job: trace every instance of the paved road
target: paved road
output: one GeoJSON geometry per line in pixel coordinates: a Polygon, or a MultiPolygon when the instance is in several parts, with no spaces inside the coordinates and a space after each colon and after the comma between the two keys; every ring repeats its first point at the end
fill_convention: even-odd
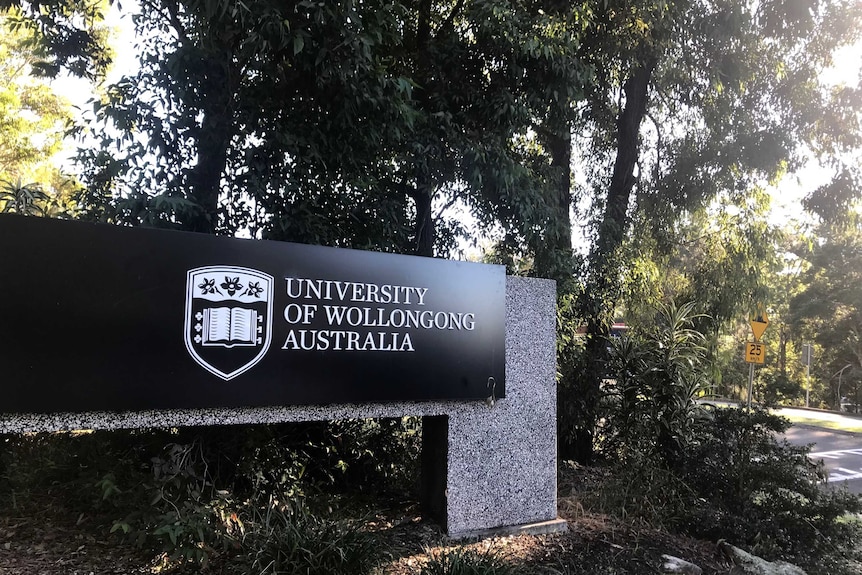
{"type": "Polygon", "coordinates": [[[862,435],[833,431],[828,429],[794,425],[787,431],[786,436],[791,443],[798,445],[814,444],[810,455],[812,459],[819,459],[823,461],[829,472],[829,484],[838,487],[846,485],[850,492],[862,495],[862,435]]]}

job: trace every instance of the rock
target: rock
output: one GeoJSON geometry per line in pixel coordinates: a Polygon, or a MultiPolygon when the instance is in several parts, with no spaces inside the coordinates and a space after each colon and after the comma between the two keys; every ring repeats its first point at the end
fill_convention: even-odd
{"type": "Polygon", "coordinates": [[[662,559],[663,563],[661,567],[661,573],[666,574],[697,575],[702,575],[702,570],[699,566],[679,558],[665,554],[663,554],[662,559]]]}
{"type": "Polygon", "coordinates": [[[731,575],[806,575],[805,571],[797,566],[781,561],[769,562],[761,558],[748,553],[738,548],[723,541],[720,541],[718,547],[728,559],[734,563],[734,567],[731,571],[731,575]]]}

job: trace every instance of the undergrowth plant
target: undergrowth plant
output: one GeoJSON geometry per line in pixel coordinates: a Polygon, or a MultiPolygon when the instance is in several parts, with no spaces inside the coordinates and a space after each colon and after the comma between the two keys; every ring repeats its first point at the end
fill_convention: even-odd
{"type": "Polygon", "coordinates": [[[243,524],[243,534],[239,541],[242,552],[231,568],[237,573],[253,573],[261,575],[324,575],[353,573],[357,574],[368,573],[381,556],[381,549],[377,539],[354,522],[327,518],[311,513],[302,499],[283,501],[271,498],[264,505],[254,504],[246,506],[243,524]]]}
{"type": "Polygon", "coordinates": [[[842,491],[824,488],[825,475],[822,465],[808,459],[809,448],[794,446],[779,438],[790,423],[763,410],[721,409],[700,405],[697,400],[706,383],[708,370],[703,336],[694,330],[693,305],[661,307],[654,330],[610,342],[611,368],[605,388],[605,414],[601,447],[611,470],[608,479],[587,501],[597,510],[711,540],[723,539],[769,558],[790,558],[804,565],[821,565],[832,560],[834,573],[843,556],[854,550],[861,533],[856,516],[862,509],[859,498],[842,491]]]}
{"type": "Polygon", "coordinates": [[[47,497],[57,511],[67,510],[88,518],[95,525],[163,558],[170,564],[188,564],[192,569],[217,561],[220,567],[241,566],[237,572],[293,572],[303,556],[313,564],[332,565],[342,556],[363,565],[360,555],[375,556],[366,536],[328,512],[324,520],[317,511],[332,507],[343,514],[345,506],[331,503],[343,494],[362,502],[366,490],[377,496],[384,489],[410,490],[415,482],[420,428],[417,419],[404,418],[389,420],[356,420],[259,426],[221,426],[176,429],[6,436],[0,454],[0,503],[16,509],[45,507],[47,497]],[[265,557],[288,564],[287,571],[271,570],[265,557]],[[298,502],[317,498],[328,502],[312,508],[298,502]],[[302,549],[312,549],[312,554],[293,553],[302,549]]]}
{"type": "Polygon", "coordinates": [[[738,542],[768,557],[790,556],[803,563],[823,565],[827,557],[836,557],[853,550],[862,532],[854,518],[862,509],[859,498],[843,490],[830,488],[825,485],[826,475],[822,462],[813,462],[808,456],[811,448],[792,445],[779,437],[790,425],[789,421],[760,408],[750,411],[733,408],[714,408],[697,425],[695,437],[680,462],[678,474],[697,496],[680,525],[691,534],[712,539],[722,538],[738,542]]]}
{"type": "Polygon", "coordinates": [[[614,457],[640,456],[645,451],[671,466],[690,440],[693,426],[699,413],[697,398],[707,386],[708,362],[704,336],[694,329],[695,320],[703,316],[694,313],[694,302],[678,306],[671,304],[659,306],[654,326],[634,337],[625,336],[609,339],[610,354],[609,371],[603,394],[604,418],[601,447],[605,453],[614,457]]]}
{"type": "Polygon", "coordinates": [[[437,552],[431,553],[431,557],[421,568],[420,575],[517,575],[515,568],[498,555],[490,550],[482,551],[465,547],[458,547],[453,549],[447,549],[437,552]]]}

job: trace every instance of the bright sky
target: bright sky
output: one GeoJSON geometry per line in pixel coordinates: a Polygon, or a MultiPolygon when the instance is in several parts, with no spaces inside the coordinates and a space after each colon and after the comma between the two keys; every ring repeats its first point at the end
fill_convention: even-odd
{"type": "MultiPolygon", "coordinates": [[[[772,197],[772,208],[774,223],[779,224],[794,220],[800,221],[806,218],[800,206],[803,198],[820,186],[827,183],[832,175],[830,171],[821,168],[812,160],[798,172],[785,176],[778,186],[769,190],[772,197]]],[[[834,58],[835,65],[825,70],[821,77],[825,83],[835,86],[844,85],[862,85],[862,41],[854,45],[845,47],[837,51],[834,58]]]]}

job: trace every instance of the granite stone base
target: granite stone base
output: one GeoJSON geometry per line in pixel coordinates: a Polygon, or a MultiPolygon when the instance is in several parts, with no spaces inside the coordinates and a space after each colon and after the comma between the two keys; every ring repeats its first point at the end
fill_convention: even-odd
{"type": "Polygon", "coordinates": [[[424,440],[423,467],[423,502],[430,515],[437,518],[452,537],[468,537],[498,528],[518,531],[518,526],[546,523],[557,529],[556,485],[555,283],[548,280],[506,277],[506,398],[494,398],[491,389],[485,402],[442,402],[183,410],[110,413],[102,412],[43,414],[0,414],[0,432],[13,433],[84,429],[106,429],[266,423],[408,416],[423,416],[430,432],[424,440]]]}

